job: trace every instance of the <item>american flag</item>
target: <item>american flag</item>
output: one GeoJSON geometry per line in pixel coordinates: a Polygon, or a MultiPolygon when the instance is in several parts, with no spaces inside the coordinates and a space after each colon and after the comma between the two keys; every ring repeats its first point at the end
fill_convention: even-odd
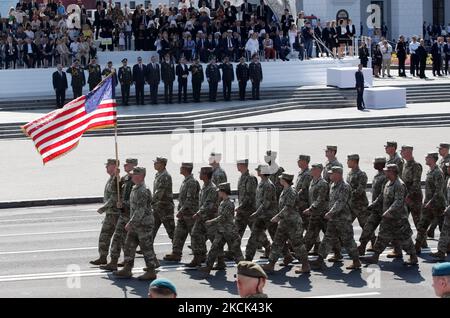
{"type": "Polygon", "coordinates": [[[44,165],[50,161],[68,153],[77,146],[81,138],[86,131],[97,129],[114,127],[117,123],[117,117],[113,75],[109,76],[92,91],[66,104],[63,108],[55,110],[44,116],[32,121],[21,127],[24,133],[33,140],[36,148],[42,158],[44,165]]]}

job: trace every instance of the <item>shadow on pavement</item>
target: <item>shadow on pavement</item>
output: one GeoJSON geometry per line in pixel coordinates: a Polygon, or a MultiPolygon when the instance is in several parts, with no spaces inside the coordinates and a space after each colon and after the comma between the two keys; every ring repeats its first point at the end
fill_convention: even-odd
{"type": "Polygon", "coordinates": [[[111,285],[121,289],[123,293],[123,298],[129,298],[129,295],[136,295],[142,298],[147,298],[148,296],[149,284],[151,283],[148,281],[140,281],[135,277],[128,279],[123,279],[115,278],[112,273],[108,273],[108,277],[102,277],[102,279],[106,279],[111,282],[111,285]]]}

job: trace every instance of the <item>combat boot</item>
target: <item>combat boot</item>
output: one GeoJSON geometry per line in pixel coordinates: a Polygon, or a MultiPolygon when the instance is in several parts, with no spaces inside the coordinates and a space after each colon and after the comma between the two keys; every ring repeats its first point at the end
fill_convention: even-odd
{"type": "Polygon", "coordinates": [[[409,260],[404,262],[403,264],[406,265],[410,266],[414,266],[418,264],[418,259],[416,254],[411,254],[409,260]]]}
{"type": "Polygon", "coordinates": [[[366,263],[373,264],[377,264],[379,260],[379,256],[380,254],[376,252],[372,255],[373,256],[364,259],[366,263]]]}
{"type": "Polygon", "coordinates": [[[207,265],[207,266],[202,267],[198,268],[199,272],[200,272],[206,276],[209,276],[212,269],[213,269],[212,267],[207,265]]]}
{"type": "Polygon", "coordinates": [[[217,263],[214,265],[212,269],[215,270],[225,270],[227,266],[225,262],[225,258],[223,257],[218,257],[217,263]]]}
{"type": "Polygon", "coordinates": [[[184,266],[189,267],[197,267],[201,265],[202,261],[201,262],[202,258],[201,256],[194,256],[193,260],[189,263],[184,266]]]}
{"type": "Polygon", "coordinates": [[[339,250],[339,252],[335,252],[333,256],[328,259],[328,262],[336,263],[338,262],[342,262],[343,258],[342,254],[340,252],[339,250]]]}
{"type": "Polygon", "coordinates": [[[442,251],[438,251],[434,253],[430,253],[431,258],[432,257],[436,259],[433,261],[438,262],[445,261],[446,256],[445,253],[441,252],[442,251]]]}
{"type": "Polygon", "coordinates": [[[288,254],[284,257],[283,262],[278,265],[282,266],[289,266],[289,265],[293,260],[294,262],[294,258],[290,253],[288,254]]]}
{"type": "Polygon", "coordinates": [[[139,276],[138,275],[138,280],[145,281],[152,281],[156,279],[157,277],[156,273],[154,269],[147,269],[147,270],[143,275],[139,276]]]}
{"type": "Polygon", "coordinates": [[[102,256],[97,259],[89,262],[91,264],[97,266],[101,265],[105,265],[109,262],[107,262],[107,258],[106,256],[102,256]]]}
{"type": "Polygon", "coordinates": [[[120,278],[131,278],[132,276],[132,268],[130,264],[126,263],[125,263],[123,268],[119,271],[114,271],[113,274],[115,277],[120,278]]]}
{"type": "Polygon", "coordinates": [[[181,260],[181,254],[171,253],[172,254],[168,254],[164,256],[163,260],[171,262],[180,262],[181,260]]]}
{"type": "Polygon", "coordinates": [[[388,253],[386,257],[389,258],[401,259],[403,257],[403,253],[401,248],[397,246],[394,246],[393,250],[389,253],[388,253]]]}
{"type": "Polygon", "coordinates": [[[302,266],[295,269],[295,273],[298,274],[310,273],[311,269],[311,267],[308,261],[307,261],[303,263],[302,262],[302,266]]]}
{"type": "Polygon", "coordinates": [[[310,267],[314,269],[320,270],[324,268],[325,266],[325,264],[323,259],[319,254],[319,258],[318,256],[317,260],[313,261],[310,262],[310,267]]]}
{"type": "Polygon", "coordinates": [[[415,250],[418,256],[419,255],[421,254],[421,246],[422,246],[421,242],[417,241],[416,240],[415,246],[415,250]]]}
{"type": "Polygon", "coordinates": [[[269,263],[262,265],[262,269],[267,273],[272,273],[274,272],[274,268],[275,268],[276,261],[269,261],[269,263]]]}
{"type": "Polygon", "coordinates": [[[116,258],[111,258],[111,260],[108,264],[104,265],[101,265],[100,268],[101,269],[109,271],[117,271],[118,267],[118,259],[116,258]]]}
{"type": "Polygon", "coordinates": [[[355,258],[357,259],[354,259],[352,264],[346,267],[346,269],[351,270],[356,270],[361,268],[361,266],[362,266],[360,261],[359,258],[355,258]]]}

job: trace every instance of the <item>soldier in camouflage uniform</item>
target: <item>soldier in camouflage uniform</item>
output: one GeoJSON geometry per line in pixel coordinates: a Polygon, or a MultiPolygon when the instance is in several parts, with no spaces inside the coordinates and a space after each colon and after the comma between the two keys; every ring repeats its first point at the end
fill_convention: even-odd
{"type": "Polygon", "coordinates": [[[216,186],[219,184],[228,182],[227,181],[227,176],[224,170],[220,167],[220,163],[222,156],[220,153],[211,153],[210,156],[209,161],[209,165],[213,168],[213,172],[212,181],[216,186]]]}
{"type": "Polygon", "coordinates": [[[398,153],[397,152],[397,142],[393,141],[387,141],[385,145],[385,149],[386,155],[387,153],[389,157],[387,159],[387,165],[391,164],[395,164],[398,166],[399,170],[399,177],[402,178],[403,166],[404,164],[402,159],[398,153]]]}
{"type": "Polygon", "coordinates": [[[383,189],[383,193],[371,204],[371,208],[377,209],[382,208],[382,219],[380,225],[380,229],[375,244],[373,248],[374,252],[373,256],[366,259],[368,263],[377,264],[379,259],[379,256],[384,250],[390,242],[394,241],[398,242],[403,249],[410,255],[410,260],[404,263],[406,265],[416,265],[418,262],[412,239],[412,232],[408,218],[408,214],[404,200],[406,196],[406,187],[402,180],[398,177],[399,169],[396,164],[388,164],[384,170],[386,174],[387,181],[383,189]]]}
{"type": "Polygon", "coordinates": [[[360,170],[359,166],[359,162],[360,158],[358,154],[352,154],[347,156],[347,165],[350,170],[347,176],[346,182],[350,185],[351,189],[351,197],[349,203],[352,215],[352,223],[356,218],[362,230],[367,221],[368,217],[368,213],[367,209],[368,205],[368,201],[366,193],[366,190],[368,178],[366,173],[360,170]]]}
{"type": "Polygon", "coordinates": [[[124,167],[126,174],[121,179],[120,184],[121,192],[120,192],[122,200],[121,199],[122,207],[121,212],[113,235],[110,249],[110,253],[111,261],[106,265],[101,265],[100,268],[106,270],[113,271],[117,270],[118,265],[118,260],[120,256],[121,251],[125,243],[127,233],[125,229],[125,225],[129,222],[130,216],[130,205],[129,201],[131,192],[134,185],[132,181],[132,177],[131,173],[134,168],[138,165],[138,160],[134,158],[127,158],[124,167]]]}
{"type": "Polygon", "coordinates": [[[88,72],[88,78],[89,90],[91,91],[101,82],[102,78],[101,71],[101,67],[96,62],[96,58],[92,58],[94,59],[91,59],[90,64],[85,67],[85,68],[88,72]]]}
{"type": "Polygon", "coordinates": [[[327,161],[325,164],[323,171],[323,177],[330,185],[330,177],[329,179],[328,171],[330,171],[333,166],[343,167],[343,166],[338,160],[336,157],[337,151],[337,146],[327,145],[325,151],[325,155],[327,159],[327,161]]]}
{"type": "Polygon", "coordinates": [[[208,228],[205,224],[206,221],[217,217],[218,199],[217,189],[212,180],[213,171],[212,167],[202,167],[200,170],[200,180],[204,181],[200,192],[199,209],[193,216],[195,222],[191,234],[191,244],[194,257],[190,263],[185,266],[190,267],[195,267],[200,266],[202,262],[206,257],[207,252],[206,245],[206,240],[214,241],[214,229],[211,224],[208,228]]]}
{"type": "Polygon", "coordinates": [[[256,169],[261,180],[257,187],[256,196],[256,211],[250,217],[252,224],[251,234],[246,247],[245,256],[246,260],[250,261],[254,258],[258,245],[263,245],[267,252],[270,250],[267,239],[265,241],[265,232],[267,229],[273,241],[276,231],[276,224],[271,222],[270,221],[277,212],[277,206],[278,204],[275,185],[270,181],[269,177],[272,173],[268,165],[259,165],[256,169]]]}
{"type": "Polygon", "coordinates": [[[218,208],[218,216],[205,222],[206,227],[207,226],[215,225],[215,235],[209,252],[207,256],[206,267],[199,268],[202,272],[209,275],[210,272],[213,268],[214,262],[222,252],[226,242],[234,256],[234,260],[238,263],[243,260],[243,255],[241,249],[241,238],[234,223],[234,212],[235,208],[234,204],[230,199],[231,191],[229,183],[223,183],[218,185],[217,192],[221,202],[218,208]]]}
{"type": "Polygon", "coordinates": [[[406,185],[407,191],[407,196],[405,200],[407,207],[408,211],[412,216],[414,224],[417,229],[421,216],[422,203],[423,197],[421,187],[422,165],[414,160],[413,153],[413,146],[402,146],[401,153],[404,163],[402,175],[402,179],[406,185]]]}
{"type": "Polygon", "coordinates": [[[102,226],[99,238],[99,245],[98,249],[100,258],[89,262],[93,265],[103,265],[107,264],[107,257],[110,246],[112,236],[113,236],[120,213],[120,207],[118,207],[117,179],[118,169],[118,162],[114,159],[108,159],[106,165],[106,172],[110,177],[107,182],[104,191],[103,206],[99,208],[97,212],[101,214],[105,213],[105,217],[102,226]]]}
{"type": "Polygon", "coordinates": [[[184,179],[181,185],[179,193],[178,203],[177,223],[174,235],[172,253],[165,256],[163,260],[170,261],[174,261],[178,262],[181,260],[183,247],[187,237],[191,233],[194,223],[193,214],[197,212],[199,207],[199,200],[200,184],[194,177],[192,174],[193,167],[193,163],[182,163],[180,170],[180,174],[184,176],[184,179]]]}
{"type": "MultiPolygon", "coordinates": [[[[444,218],[443,224],[441,230],[440,236],[438,244],[438,251],[435,253],[431,253],[430,255],[440,261],[445,261],[445,257],[446,253],[450,255],[450,177],[447,177],[446,192],[446,197],[447,207],[445,210],[443,218],[444,218]]],[[[447,176],[450,176],[450,162],[446,162],[444,166],[447,176]]]]}
{"type": "Polygon", "coordinates": [[[325,235],[326,231],[326,222],[323,215],[328,211],[329,199],[329,185],[322,177],[323,164],[313,164],[311,171],[312,180],[311,181],[308,192],[308,208],[301,212],[309,218],[309,223],[304,237],[305,247],[307,251],[311,250],[314,244],[318,244],[320,246],[319,234],[321,230],[325,235]]]}
{"type": "MultiPolygon", "coordinates": [[[[368,209],[369,215],[368,219],[364,226],[360,239],[360,244],[358,249],[360,256],[366,255],[365,254],[367,243],[372,240],[372,249],[375,243],[374,234],[382,219],[382,210],[381,206],[375,207],[371,205],[368,209]]],[[[376,201],[378,197],[383,195],[383,190],[384,186],[387,181],[384,171],[386,164],[386,158],[382,157],[374,158],[374,169],[379,172],[374,176],[372,183],[372,203],[376,201]]]]}
{"type": "Polygon", "coordinates": [[[283,187],[280,182],[279,176],[285,171],[283,167],[278,166],[278,165],[275,160],[276,160],[277,156],[277,152],[271,150],[267,150],[269,151],[266,151],[266,155],[264,156],[264,160],[267,164],[269,167],[271,174],[269,178],[271,182],[275,185],[277,197],[278,200],[280,196],[282,191],[283,191],[283,187]]]}
{"type": "Polygon", "coordinates": [[[434,218],[437,218],[441,229],[443,217],[443,213],[446,205],[446,202],[443,189],[445,182],[443,173],[437,164],[438,158],[438,153],[429,153],[426,157],[426,163],[430,168],[427,174],[425,184],[425,196],[421,219],[418,226],[417,231],[416,245],[415,245],[417,253],[419,254],[423,243],[426,239],[427,230],[434,218]]]}
{"type": "Polygon", "coordinates": [[[303,229],[305,230],[308,228],[309,218],[308,216],[302,214],[303,211],[307,209],[309,205],[308,201],[309,197],[308,193],[310,184],[312,179],[310,172],[309,164],[310,160],[310,155],[299,155],[297,164],[300,169],[296,179],[295,185],[295,189],[298,194],[298,211],[302,217],[303,225],[303,229]]]}
{"type": "Polygon", "coordinates": [[[156,257],[153,246],[153,237],[152,232],[154,224],[154,219],[151,206],[152,198],[151,192],[145,184],[146,169],[141,167],[134,167],[132,174],[132,180],[135,185],[130,195],[130,220],[126,225],[127,235],[124,248],[124,266],[122,270],[113,272],[114,276],[120,278],[132,278],[132,269],[134,265],[135,251],[139,244],[143,253],[146,266],[146,272],[137,278],[140,280],[153,280],[157,277],[155,269],[158,263],[156,257]]]}
{"type": "Polygon", "coordinates": [[[331,168],[331,170],[327,172],[332,182],[330,189],[329,202],[329,211],[325,214],[324,218],[328,220],[326,232],[324,237],[319,247],[318,255],[319,255],[317,260],[312,262],[312,265],[316,268],[321,269],[324,265],[324,260],[328,255],[332,248],[332,245],[334,241],[340,240],[353,261],[353,264],[346,267],[348,270],[359,269],[361,266],[357,246],[354,240],[354,235],[352,223],[352,215],[349,207],[349,203],[351,196],[351,188],[343,179],[343,171],[342,167],[336,166],[331,168]]]}
{"type": "Polygon", "coordinates": [[[300,214],[298,211],[299,200],[297,191],[292,188],[293,175],[283,173],[280,178],[283,189],[279,201],[279,210],[280,212],[271,219],[271,223],[278,223],[274,240],[272,244],[271,252],[269,258],[269,263],[261,267],[267,272],[273,272],[277,260],[283,253],[283,249],[287,241],[290,241],[294,253],[302,265],[302,267],[297,270],[296,273],[306,273],[310,272],[310,266],[308,260],[308,255],[303,242],[303,233],[302,222],[300,214]]]}
{"type": "Polygon", "coordinates": [[[153,184],[153,193],[152,206],[155,222],[153,230],[154,239],[162,223],[163,224],[170,239],[173,240],[174,230],[175,230],[174,211],[174,206],[172,188],[172,178],[166,169],[167,159],[162,157],[157,157],[154,161],[154,167],[157,172],[153,184]]]}
{"type": "Polygon", "coordinates": [[[244,234],[247,227],[252,228],[249,219],[251,214],[253,214],[256,210],[256,191],[258,184],[256,177],[250,174],[248,168],[248,159],[247,159],[237,161],[237,169],[241,174],[238,181],[238,200],[239,204],[236,210],[235,223],[239,234],[242,238],[244,234]]]}

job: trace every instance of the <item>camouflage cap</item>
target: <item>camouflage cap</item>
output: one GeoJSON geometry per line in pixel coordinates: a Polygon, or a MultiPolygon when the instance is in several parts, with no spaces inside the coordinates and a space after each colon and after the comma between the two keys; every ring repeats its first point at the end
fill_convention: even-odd
{"type": "Polygon", "coordinates": [[[435,152],[430,152],[428,153],[427,153],[426,157],[430,157],[435,159],[437,161],[439,158],[439,154],[435,152]]]}
{"type": "Polygon", "coordinates": [[[289,182],[292,182],[294,177],[293,175],[285,173],[282,173],[279,177],[279,179],[283,179],[289,182]]]}
{"type": "Polygon", "coordinates": [[[395,164],[388,164],[384,169],[384,171],[392,171],[398,173],[399,171],[399,169],[397,165],[395,164]]]}
{"type": "Polygon", "coordinates": [[[222,183],[220,184],[219,184],[216,191],[219,192],[217,191],[222,191],[228,194],[232,193],[231,192],[230,184],[228,183],[222,183]]]}
{"type": "Polygon", "coordinates": [[[337,151],[337,146],[329,145],[327,145],[325,151],[337,151]]]}
{"type": "Polygon", "coordinates": [[[168,162],[167,158],[161,157],[156,157],[155,161],[154,159],[153,162],[158,163],[160,163],[167,164],[167,160],[168,162]]]}
{"type": "Polygon", "coordinates": [[[134,158],[127,158],[126,160],[126,164],[138,165],[138,159],[134,158]]]}
{"type": "Polygon", "coordinates": [[[261,266],[255,263],[248,261],[242,261],[238,263],[237,268],[237,274],[249,277],[258,278],[266,278],[267,280],[267,275],[264,271],[261,266]]]}
{"type": "Polygon", "coordinates": [[[182,164],[181,162],[181,167],[186,168],[191,168],[192,170],[193,166],[193,163],[183,162],[182,164]]]}
{"type": "Polygon", "coordinates": [[[200,174],[205,174],[212,173],[213,170],[212,167],[208,166],[204,166],[206,167],[201,167],[200,172],[200,174]]]}
{"type": "Polygon", "coordinates": [[[328,174],[337,173],[343,174],[343,168],[339,166],[333,166],[328,172],[328,174]]]}
{"type": "Polygon", "coordinates": [[[450,149],[450,144],[448,143],[440,143],[439,147],[437,148],[442,149],[440,148],[450,149]]]}
{"type": "Polygon", "coordinates": [[[386,164],[387,161],[385,157],[376,157],[374,160],[374,164],[386,164]]]}
{"type": "Polygon", "coordinates": [[[107,162],[105,164],[106,166],[111,165],[116,165],[119,163],[115,160],[117,159],[107,159],[107,162]]]}
{"type": "Polygon", "coordinates": [[[361,157],[357,154],[351,154],[347,156],[347,159],[350,160],[359,160],[360,158],[361,157]]]}
{"type": "Polygon", "coordinates": [[[242,160],[237,160],[237,164],[241,164],[248,165],[249,161],[248,159],[240,159],[242,160]]]}
{"type": "Polygon", "coordinates": [[[299,154],[298,160],[300,160],[310,162],[311,157],[309,155],[305,155],[301,154],[300,156],[299,154]]]}
{"type": "Polygon", "coordinates": [[[397,148],[397,142],[393,141],[387,141],[385,145],[385,147],[392,147],[397,148]]]}
{"type": "Polygon", "coordinates": [[[410,145],[402,145],[401,149],[404,150],[414,150],[414,147],[410,145]]]}
{"type": "Polygon", "coordinates": [[[311,167],[314,169],[318,169],[323,170],[323,165],[319,163],[314,163],[316,164],[312,164],[311,167]]]}
{"type": "Polygon", "coordinates": [[[133,169],[131,173],[133,175],[144,175],[145,177],[146,173],[146,168],[142,167],[137,167],[133,168],[133,169]]]}

